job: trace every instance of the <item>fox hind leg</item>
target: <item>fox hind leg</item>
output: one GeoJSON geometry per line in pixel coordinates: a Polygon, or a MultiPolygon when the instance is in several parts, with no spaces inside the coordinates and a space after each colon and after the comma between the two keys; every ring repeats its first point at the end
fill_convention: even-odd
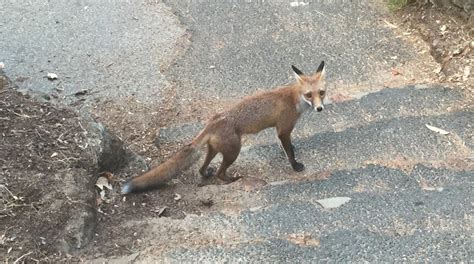
{"type": "Polygon", "coordinates": [[[231,138],[227,138],[225,144],[220,146],[219,151],[223,156],[222,162],[216,174],[219,179],[227,183],[234,182],[242,177],[230,177],[225,174],[229,166],[232,165],[237,158],[240,152],[241,144],[240,137],[236,135],[236,136],[231,138]]]}
{"type": "Polygon", "coordinates": [[[202,166],[199,171],[203,179],[209,178],[210,177],[214,175],[215,171],[215,169],[210,167],[209,166],[210,163],[217,154],[217,152],[209,143],[208,145],[208,149],[206,157],[204,162],[202,166]]]}

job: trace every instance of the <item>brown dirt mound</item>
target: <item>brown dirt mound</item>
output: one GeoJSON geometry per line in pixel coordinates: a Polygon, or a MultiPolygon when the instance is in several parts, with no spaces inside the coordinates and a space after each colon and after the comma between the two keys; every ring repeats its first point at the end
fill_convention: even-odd
{"type": "Polygon", "coordinates": [[[472,10],[468,11],[459,8],[455,5],[444,5],[422,4],[416,3],[407,6],[396,12],[393,17],[394,23],[402,26],[405,35],[419,36],[427,43],[430,48],[430,53],[439,64],[439,68],[434,71],[439,76],[437,81],[453,83],[464,89],[470,94],[473,92],[474,80],[472,76],[473,69],[471,64],[474,60],[474,16],[472,10]]]}
{"type": "Polygon", "coordinates": [[[91,209],[94,200],[93,193],[82,187],[91,181],[96,170],[93,160],[93,154],[87,151],[86,131],[83,127],[81,118],[72,110],[54,107],[47,103],[41,103],[12,89],[10,81],[0,74],[0,244],[0,250],[5,262],[28,262],[36,260],[53,261],[62,259],[60,249],[67,250],[72,246],[80,246],[85,240],[84,234],[89,228],[85,220],[94,216],[93,212],[84,218],[77,217],[77,214],[91,209]],[[72,223],[83,220],[82,223],[72,223]],[[83,204],[88,201],[92,203],[83,204]]]}

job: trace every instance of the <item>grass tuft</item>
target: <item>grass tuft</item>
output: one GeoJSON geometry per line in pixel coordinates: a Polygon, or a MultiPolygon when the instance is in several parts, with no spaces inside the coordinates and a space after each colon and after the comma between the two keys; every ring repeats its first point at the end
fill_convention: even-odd
{"type": "Polygon", "coordinates": [[[388,7],[390,11],[396,11],[401,9],[406,6],[412,2],[411,0],[388,0],[387,3],[388,7]]]}

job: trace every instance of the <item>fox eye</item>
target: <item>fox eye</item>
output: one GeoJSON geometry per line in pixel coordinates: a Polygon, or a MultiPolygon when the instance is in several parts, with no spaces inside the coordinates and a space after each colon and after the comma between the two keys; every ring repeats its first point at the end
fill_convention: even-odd
{"type": "Polygon", "coordinates": [[[310,92],[308,92],[304,94],[305,97],[309,99],[313,98],[312,97],[312,93],[310,92]]]}
{"type": "Polygon", "coordinates": [[[321,91],[319,92],[320,96],[324,96],[325,95],[325,91],[321,91]]]}

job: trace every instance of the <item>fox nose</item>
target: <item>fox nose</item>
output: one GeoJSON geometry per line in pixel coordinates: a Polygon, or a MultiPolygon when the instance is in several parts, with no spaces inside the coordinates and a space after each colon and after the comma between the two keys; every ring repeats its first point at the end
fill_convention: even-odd
{"type": "Polygon", "coordinates": [[[321,112],[323,109],[323,107],[321,106],[319,106],[315,109],[319,112],[321,112]]]}

